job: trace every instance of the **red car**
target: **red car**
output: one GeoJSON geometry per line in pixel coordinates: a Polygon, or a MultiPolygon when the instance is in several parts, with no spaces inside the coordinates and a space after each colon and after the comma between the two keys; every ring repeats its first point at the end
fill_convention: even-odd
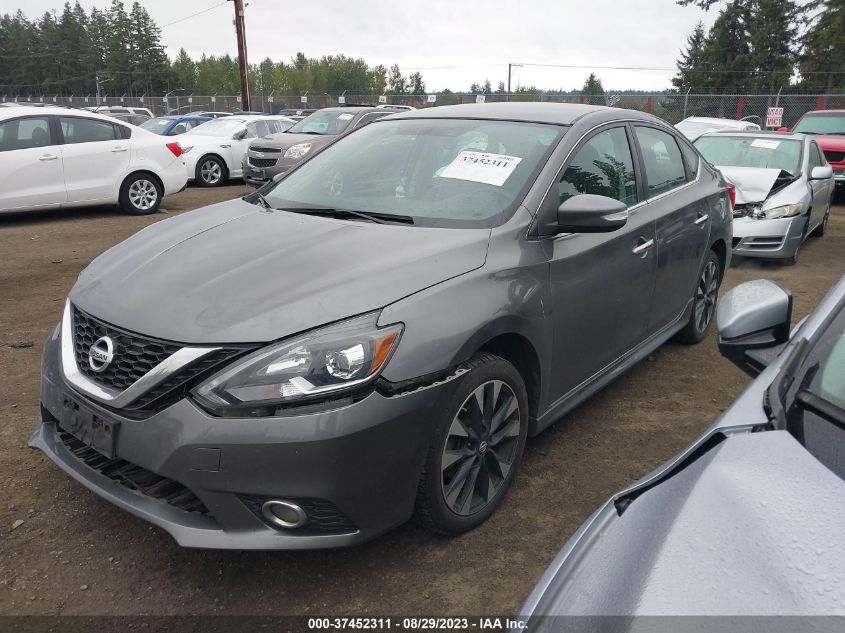
{"type": "Polygon", "coordinates": [[[815,135],[818,144],[824,153],[828,163],[833,167],[835,183],[839,187],[845,186],[845,108],[836,110],[821,110],[806,112],[796,124],[792,131],[815,135]]]}

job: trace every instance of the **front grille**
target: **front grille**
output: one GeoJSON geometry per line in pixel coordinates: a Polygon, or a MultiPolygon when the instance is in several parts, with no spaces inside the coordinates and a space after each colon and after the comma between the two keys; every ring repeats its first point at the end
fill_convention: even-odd
{"type": "Polygon", "coordinates": [[[97,382],[121,391],[127,388],[161,362],[180,349],[179,345],[130,333],[105,323],[74,307],[73,316],[74,349],[79,370],[84,374],[97,382]],[[96,372],[89,366],[88,355],[91,345],[104,335],[110,337],[114,343],[114,359],[103,372],[96,372]]]}
{"type": "Polygon", "coordinates": [[[845,161],[845,151],[825,151],[824,153],[829,163],[837,163],[845,161]]]}
{"type": "MultiPolygon", "coordinates": [[[[133,384],[158,364],[183,347],[177,343],[144,336],[118,328],[102,321],[74,307],[72,316],[73,342],[78,369],[93,381],[121,391],[133,384]],[[91,345],[101,336],[108,336],[114,341],[114,359],[104,371],[96,372],[89,366],[88,353],[91,345]]],[[[135,417],[152,414],[163,409],[185,396],[196,382],[216,370],[222,365],[252,350],[255,346],[240,345],[221,348],[184,367],[142,395],[121,411],[135,417]]]]}
{"type": "Polygon", "coordinates": [[[257,158],[250,156],[249,159],[249,164],[255,167],[264,168],[271,167],[277,164],[277,159],[257,158]]]}
{"type": "Polygon", "coordinates": [[[276,529],[282,529],[268,521],[263,515],[262,508],[264,502],[272,499],[283,498],[299,505],[305,512],[308,518],[306,523],[302,527],[290,530],[285,530],[286,534],[292,535],[347,534],[357,531],[356,525],[328,500],[313,498],[271,497],[239,495],[244,504],[266,524],[276,529]]]}
{"type": "Polygon", "coordinates": [[[78,460],[93,470],[126,487],[146,496],[163,501],[176,508],[185,512],[202,514],[211,518],[211,513],[199,498],[189,489],[177,481],[161,476],[151,471],[120,458],[108,458],[79,440],[69,433],[58,430],[59,439],[78,460]]]}
{"type": "Polygon", "coordinates": [[[249,148],[251,152],[252,151],[263,153],[281,153],[281,148],[266,147],[262,147],[254,146],[249,148]]]}

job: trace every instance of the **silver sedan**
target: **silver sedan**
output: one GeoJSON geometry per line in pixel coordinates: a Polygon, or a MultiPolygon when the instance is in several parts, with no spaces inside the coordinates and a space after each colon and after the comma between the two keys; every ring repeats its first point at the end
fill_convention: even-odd
{"type": "Polygon", "coordinates": [[[825,232],[834,186],[832,169],[811,135],[759,131],[753,132],[731,132],[705,133],[694,143],[707,161],[716,166],[735,187],[736,196],[733,215],[733,254],[739,256],[776,259],[790,265],[796,263],[801,245],[807,236],[821,237],[825,232]]]}

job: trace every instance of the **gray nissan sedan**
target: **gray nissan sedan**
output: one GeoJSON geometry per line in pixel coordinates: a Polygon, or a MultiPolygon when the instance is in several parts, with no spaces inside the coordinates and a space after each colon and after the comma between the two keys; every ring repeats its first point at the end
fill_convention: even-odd
{"type": "Polygon", "coordinates": [[[520,464],[527,435],[533,436],[672,337],[695,344],[708,333],[720,282],[730,258],[732,199],[728,184],[673,127],[650,115],[613,108],[543,103],[505,103],[441,107],[391,115],[349,134],[254,193],[154,224],[94,260],[81,274],[43,354],[42,422],[30,440],[70,475],[107,500],[166,530],[181,544],[192,547],[262,549],[335,547],[364,541],[406,521],[414,512],[437,533],[458,534],[478,526],[500,506],[520,464]]]}

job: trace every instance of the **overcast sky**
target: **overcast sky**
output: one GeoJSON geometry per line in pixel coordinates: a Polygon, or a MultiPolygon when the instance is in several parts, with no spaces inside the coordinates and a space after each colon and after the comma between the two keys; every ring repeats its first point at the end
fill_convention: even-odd
{"type": "MultiPolygon", "coordinates": [[[[257,63],[266,57],[288,61],[300,50],[310,57],[340,53],[365,59],[370,65],[398,63],[406,74],[420,69],[430,91],[441,89],[467,90],[472,82],[490,80],[494,88],[500,80],[507,83],[507,63],[526,63],[513,71],[513,85],[569,89],[580,88],[591,69],[598,74],[606,89],[660,89],[668,86],[673,70],[613,70],[601,66],[672,68],[698,18],[710,26],[717,11],[703,12],[694,7],[679,7],[674,0],[474,0],[424,0],[410,3],[399,0],[250,0],[246,12],[247,43],[250,63],[257,63]],[[528,66],[532,63],[582,66],[586,68],[556,68],[528,66]]],[[[141,0],[162,30],[162,40],[172,58],[182,46],[192,55],[237,53],[233,23],[233,3],[219,0],[141,0]],[[189,15],[210,8],[207,12],[181,20],[189,15]]],[[[20,6],[30,18],[52,9],[60,11],[64,0],[0,0],[0,12],[15,12],[20,6]]],[[[109,0],[82,0],[83,7],[108,7],[109,0]]]]}

